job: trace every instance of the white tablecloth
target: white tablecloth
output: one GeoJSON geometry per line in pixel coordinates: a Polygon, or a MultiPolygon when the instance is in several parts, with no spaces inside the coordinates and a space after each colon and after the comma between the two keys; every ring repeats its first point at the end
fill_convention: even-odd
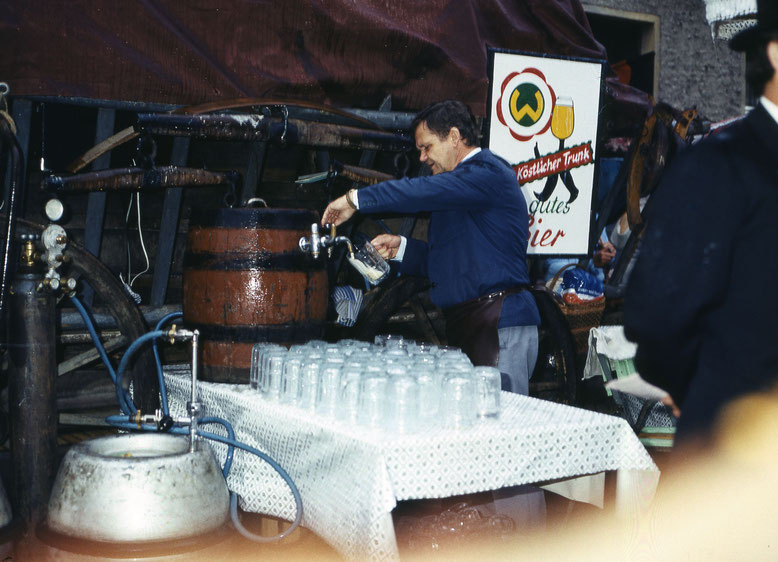
{"type": "MultiPolygon", "coordinates": [[[[396,559],[398,555],[391,514],[398,500],[449,497],[522,484],[553,482],[546,488],[576,500],[603,505],[603,471],[617,471],[616,509],[625,514],[639,511],[652,500],[660,472],[624,419],[504,392],[501,419],[485,422],[465,431],[441,430],[403,436],[372,433],[264,401],[246,385],[232,385],[200,382],[198,388],[205,415],[221,417],[233,424],[237,439],[267,453],[287,471],[299,487],[304,507],[303,525],[318,534],[348,559],[396,559]]],[[[293,520],[295,503],[288,487],[272,468],[254,455],[236,450],[232,471],[228,478],[229,488],[239,494],[241,509],[293,520]]],[[[172,416],[183,415],[190,392],[189,376],[169,373],[166,378],[172,416]]],[[[214,449],[222,463],[226,454],[226,446],[215,444],[214,449]]],[[[215,424],[203,429],[224,434],[215,424]]]]}

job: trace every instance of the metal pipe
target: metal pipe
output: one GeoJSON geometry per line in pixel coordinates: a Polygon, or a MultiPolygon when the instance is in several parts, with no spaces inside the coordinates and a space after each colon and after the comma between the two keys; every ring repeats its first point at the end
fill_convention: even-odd
{"type": "Polygon", "coordinates": [[[25,95],[23,96],[16,96],[35,102],[92,108],[100,108],[113,109],[119,111],[130,111],[134,112],[145,111],[172,111],[184,107],[179,105],[143,102],[124,101],[90,98],[86,98],[74,96],[51,96],[25,95]]]}
{"type": "MultiPolygon", "coordinates": [[[[180,111],[190,112],[194,108],[202,112],[224,110],[225,103],[213,104],[213,109],[203,106],[187,107],[179,105],[143,102],[122,101],[79,97],[75,96],[52,96],[24,95],[24,99],[36,102],[93,108],[106,108],[121,111],[144,112],[157,112],[180,111]]],[[[335,108],[337,111],[364,119],[384,129],[408,129],[416,113],[407,112],[374,110],[359,108],[335,108]]],[[[331,110],[323,106],[321,108],[300,106],[300,102],[291,103],[287,100],[263,100],[247,100],[247,105],[260,107],[270,105],[287,105],[291,114],[302,119],[311,120],[323,120],[331,110]]],[[[348,115],[336,116],[348,120],[348,115]]]]}
{"type": "Polygon", "coordinates": [[[261,115],[251,114],[182,115],[176,114],[139,114],[136,125],[136,130],[158,135],[185,136],[215,140],[250,141],[270,141],[335,148],[352,148],[376,150],[403,151],[413,147],[413,142],[407,136],[371,129],[328,123],[321,123],[281,117],[266,117],[261,115]]]}
{"type": "MultiPolygon", "coordinates": [[[[76,310],[70,309],[58,308],[58,315],[59,323],[62,327],[62,334],[59,336],[62,340],[71,336],[68,331],[78,331],[79,335],[84,330],[85,326],[83,318],[76,310]]],[[[142,305],[138,307],[145,321],[149,326],[153,326],[162,318],[172,313],[181,312],[181,304],[167,304],[162,306],[142,305]]],[[[117,318],[103,308],[91,310],[92,319],[97,330],[113,330],[118,327],[117,318]]]]}
{"type": "Polygon", "coordinates": [[[337,163],[340,169],[336,168],[339,174],[350,180],[369,185],[373,185],[385,181],[397,179],[390,174],[389,174],[362,167],[337,163]]]}
{"type": "Polygon", "coordinates": [[[162,189],[170,187],[234,186],[239,180],[239,175],[235,171],[217,172],[200,169],[171,166],[164,166],[150,169],[133,167],[104,170],[73,175],[50,175],[43,180],[44,187],[60,193],[85,192],[110,192],[133,191],[141,189],[162,189]]]}
{"type": "Polygon", "coordinates": [[[24,190],[24,161],[23,152],[16,136],[13,132],[9,123],[5,120],[0,119],[0,147],[3,143],[10,145],[10,152],[11,168],[7,217],[6,234],[2,257],[2,272],[0,276],[0,322],[3,317],[7,292],[7,282],[9,277],[11,260],[11,244],[15,234],[16,215],[18,203],[22,198],[21,194],[17,195],[17,190],[24,190]]]}
{"type": "Polygon", "coordinates": [[[29,265],[22,265],[14,279],[9,301],[9,415],[11,422],[11,443],[13,468],[15,512],[26,525],[33,526],[44,516],[56,469],[56,437],[57,433],[56,388],[57,369],[55,335],[55,297],[51,291],[39,289],[43,276],[29,265]]]}
{"type": "Polygon", "coordinates": [[[328,235],[322,238],[321,243],[322,247],[334,246],[340,243],[345,244],[348,250],[349,256],[353,258],[354,256],[354,251],[352,243],[350,239],[344,236],[337,236],[331,239],[328,235]]]}
{"type": "Polygon", "coordinates": [[[190,426],[190,452],[195,452],[196,448],[197,430],[197,421],[201,412],[200,404],[197,399],[198,362],[199,336],[199,330],[192,331],[192,363],[191,370],[192,374],[190,415],[191,419],[190,426]]]}

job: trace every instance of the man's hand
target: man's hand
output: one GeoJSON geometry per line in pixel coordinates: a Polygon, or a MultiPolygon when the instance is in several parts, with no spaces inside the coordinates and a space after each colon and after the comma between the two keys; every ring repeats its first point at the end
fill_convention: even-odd
{"type": "Polygon", "coordinates": [[[324,211],[321,222],[322,226],[327,224],[331,224],[337,226],[347,221],[355,213],[355,209],[348,204],[345,194],[331,202],[329,204],[324,211]]]}
{"type": "Polygon", "coordinates": [[[609,242],[603,243],[601,242],[597,244],[599,247],[593,257],[593,262],[595,266],[601,268],[609,264],[613,259],[615,257],[616,251],[615,247],[609,242]]]}
{"type": "Polygon", "coordinates": [[[669,394],[661,399],[661,403],[670,409],[674,417],[679,418],[681,414],[681,410],[675,403],[671,396],[669,394]]]}
{"type": "Polygon", "coordinates": [[[387,234],[380,234],[370,242],[384,259],[391,259],[396,256],[401,242],[401,237],[397,235],[387,234]]]}

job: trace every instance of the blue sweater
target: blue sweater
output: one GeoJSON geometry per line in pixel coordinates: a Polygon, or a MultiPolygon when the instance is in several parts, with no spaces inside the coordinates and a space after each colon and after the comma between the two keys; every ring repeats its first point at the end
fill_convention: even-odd
{"type": "MultiPolygon", "coordinates": [[[[471,299],[514,286],[529,283],[526,256],[528,237],[528,216],[527,207],[514,172],[507,163],[486,149],[461,163],[452,171],[430,176],[387,181],[361,189],[359,193],[359,212],[370,213],[394,212],[407,213],[430,212],[428,242],[409,239],[404,258],[400,265],[400,272],[428,277],[431,281],[430,297],[435,304],[444,309],[471,299]]],[[[534,299],[528,290],[505,298],[499,326],[537,325],[541,322],[534,299]]]]}

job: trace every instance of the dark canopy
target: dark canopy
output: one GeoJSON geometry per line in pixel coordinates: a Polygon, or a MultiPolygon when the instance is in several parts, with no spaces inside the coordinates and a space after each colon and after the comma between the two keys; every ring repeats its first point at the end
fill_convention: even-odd
{"type": "Polygon", "coordinates": [[[456,98],[469,103],[477,114],[484,115],[487,96],[487,47],[605,59],[604,48],[594,39],[579,0],[67,0],[0,0],[0,81],[6,81],[15,95],[50,95],[190,105],[242,97],[304,100],[341,106],[375,108],[386,95],[391,93],[394,109],[415,110],[436,99],[456,98]]]}

